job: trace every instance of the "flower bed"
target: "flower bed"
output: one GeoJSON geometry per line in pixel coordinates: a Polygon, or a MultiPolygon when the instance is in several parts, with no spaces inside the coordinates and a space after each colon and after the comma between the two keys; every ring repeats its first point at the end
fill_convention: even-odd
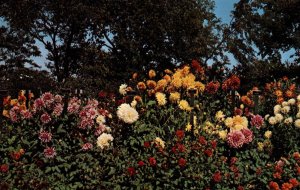
{"type": "Polygon", "coordinates": [[[0,164],[1,189],[12,188],[29,189],[187,189],[299,189],[300,171],[300,156],[299,152],[300,126],[300,96],[294,92],[288,97],[283,97],[283,101],[278,102],[278,97],[274,98],[274,93],[266,91],[260,99],[273,106],[267,112],[264,106],[260,114],[253,114],[253,101],[251,93],[241,97],[240,103],[233,100],[229,92],[238,90],[240,83],[239,78],[233,75],[220,81],[209,79],[198,62],[193,61],[192,67],[184,66],[173,71],[167,70],[162,73],[151,70],[144,76],[133,75],[129,83],[120,86],[118,95],[108,94],[104,92],[99,92],[99,100],[92,99],[86,100],[75,97],[66,100],[63,96],[47,93],[36,99],[31,98],[27,106],[25,96],[21,92],[17,100],[6,99],[4,114],[7,118],[1,129],[1,160],[0,164]]]}

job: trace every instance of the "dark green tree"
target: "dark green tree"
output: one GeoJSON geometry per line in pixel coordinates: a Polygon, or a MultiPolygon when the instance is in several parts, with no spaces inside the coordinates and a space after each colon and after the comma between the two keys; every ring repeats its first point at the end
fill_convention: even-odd
{"type": "Polygon", "coordinates": [[[295,50],[293,55],[299,62],[300,52],[300,0],[241,0],[235,4],[235,8],[233,12],[233,22],[231,23],[233,40],[228,45],[230,50],[241,63],[250,62],[258,58],[268,60],[276,61],[280,62],[281,56],[281,52],[285,52],[295,50]]]}
{"type": "MultiPolygon", "coordinates": [[[[80,83],[89,81],[90,85],[98,88],[117,85],[126,80],[133,71],[141,71],[150,68],[164,69],[188,63],[193,59],[198,59],[201,63],[205,64],[210,60],[223,64],[225,57],[223,53],[225,32],[223,32],[223,27],[213,12],[214,5],[212,0],[179,0],[175,1],[163,0],[152,1],[148,0],[143,1],[137,0],[120,1],[70,0],[39,1],[33,0],[12,0],[8,1],[0,0],[0,17],[7,23],[8,29],[16,34],[26,36],[30,39],[32,48],[38,48],[35,42],[43,44],[48,53],[47,58],[47,66],[59,82],[80,86],[80,83]]],[[[28,46],[28,51],[32,49],[28,46]]]]}

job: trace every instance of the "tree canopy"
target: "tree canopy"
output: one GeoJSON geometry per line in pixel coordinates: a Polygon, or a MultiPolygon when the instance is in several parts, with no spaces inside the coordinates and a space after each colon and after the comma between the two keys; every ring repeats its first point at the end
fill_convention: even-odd
{"type": "Polygon", "coordinates": [[[214,64],[212,68],[218,69],[229,63],[225,52],[230,51],[241,65],[237,68],[241,73],[248,72],[250,68],[263,68],[262,73],[268,73],[273,76],[284,67],[281,62],[281,52],[294,51],[295,63],[289,63],[295,70],[299,72],[299,50],[300,44],[299,19],[300,0],[241,0],[236,3],[233,12],[233,19],[230,25],[222,24],[214,13],[214,0],[178,0],[174,1],[166,0],[133,0],[121,1],[91,0],[55,0],[51,1],[43,0],[0,0],[0,19],[3,20],[0,30],[0,63],[6,65],[0,69],[10,70],[23,67],[29,64],[35,67],[39,66],[34,61],[33,57],[41,55],[41,51],[46,51],[47,55],[45,64],[61,86],[69,86],[81,88],[110,88],[123,82],[134,72],[141,72],[153,68],[161,70],[190,63],[192,59],[196,59],[205,66],[209,62],[214,64]]]}
{"type": "Polygon", "coordinates": [[[253,61],[257,56],[261,56],[262,59],[267,59],[280,62],[281,52],[286,52],[291,50],[295,50],[294,54],[295,58],[299,60],[300,52],[300,0],[240,0],[235,6],[233,13],[234,20],[231,25],[233,33],[234,39],[230,47],[230,48],[240,62],[253,61]],[[258,53],[254,52],[258,50],[258,53]]]}
{"type": "Polygon", "coordinates": [[[94,72],[94,79],[103,77],[120,80],[133,71],[140,71],[149,67],[168,68],[185,63],[196,58],[204,63],[210,58],[217,60],[223,57],[222,49],[219,44],[222,33],[222,26],[213,12],[213,2],[209,0],[184,0],[172,1],[164,0],[154,1],[148,0],[144,1],[136,0],[125,1],[61,0],[48,1],[44,0],[39,1],[33,0],[15,0],[7,1],[1,0],[0,17],[8,24],[3,29],[13,32],[16,38],[20,36],[29,38],[28,40],[13,45],[21,47],[27,43],[28,59],[32,58],[28,54],[35,55],[32,50],[39,50],[36,42],[42,43],[48,52],[47,59],[47,66],[60,83],[72,77],[88,77],[83,72],[92,67],[108,72],[109,74],[104,76],[101,72],[94,72]]]}

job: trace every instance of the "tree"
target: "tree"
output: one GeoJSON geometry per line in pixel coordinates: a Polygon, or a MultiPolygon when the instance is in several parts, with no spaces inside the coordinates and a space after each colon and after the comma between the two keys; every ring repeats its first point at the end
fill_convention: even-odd
{"type": "MultiPolygon", "coordinates": [[[[87,1],[75,0],[71,1],[63,0],[49,1],[43,0],[39,1],[31,0],[28,1],[17,0],[13,1],[1,1],[1,15],[8,23],[10,29],[17,32],[21,31],[35,40],[43,44],[48,53],[47,59],[48,61],[47,65],[59,82],[61,82],[71,76],[69,75],[76,73],[76,71],[80,66],[81,62],[80,58],[84,51],[87,44],[96,43],[102,37],[97,32],[101,33],[101,29],[97,28],[100,24],[94,25],[95,16],[102,15],[99,12],[100,3],[97,1],[87,1]],[[96,27],[97,31],[94,30],[96,27]]],[[[36,44],[34,48],[38,48],[36,44]]]]}
{"type": "Polygon", "coordinates": [[[294,57],[300,61],[300,0],[240,0],[235,6],[233,13],[234,20],[231,25],[233,37],[231,42],[229,44],[229,49],[241,63],[251,62],[255,60],[255,57],[259,57],[262,59],[280,62],[281,56],[281,51],[286,52],[290,50],[295,50],[294,57]],[[255,52],[258,48],[258,53],[255,52]]]}
{"type": "Polygon", "coordinates": [[[102,82],[102,87],[119,84],[134,71],[141,71],[153,67],[160,69],[169,68],[189,62],[193,59],[197,59],[204,64],[209,60],[219,61],[226,57],[223,55],[224,41],[221,36],[223,27],[213,13],[213,2],[209,0],[180,0],[176,1],[162,0],[153,1],[149,0],[142,1],[138,0],[119,1],[73,0],[56,0],[52,1],[42,0],[13,0],[9,1],[1,0],[0,15],[8,24],[9,29],[17,34],[21,31],[32,39],[43,44],[48,53],[48,66],[58,82],[68,83],[72,81],[89,81],[93,83],[99,79],[108,79],[109,83],[102,82]],[[96,72],[101,70],[106,72],[96,72]]]}
{"type": "Polygon", "coordinates": [[[140,69],[144,67],[157,67],[169,68],[177,64],[187,63],[192,59],[197,58],[203,62],[212,54],[212,58],[222,52],[222,48],[214,49],[220,40],[221,26],[218,20],[213,13],[213,3],[209,0],[196,1],[192,0],[166,1],[167,0],[153,1],[149,0],[143,1],[133,0],[128,3],[128,1],[113,1],[108,9],[110,23],[109,28],[112,34],[113,38],[111,45],[112,52],[120,52],[116,55],[125,62],[129,62],[133,63],[134,67],[140,69]]]}
{"type": "Polygon", "coordinates": [[[12,30],[8,27],[4,25],[0,27],[0,63],[4,63],[2,64],[5,65],[7,69],[20,68],[24,67],[25,63],[35,67],[39,67],[38,66],[31,58],[31,56],[37,56],[41,55],[36,46],[34,46],[34,42],[33,38],[26,34],[25,35],[23,31],[14,31],[12,30]]]}

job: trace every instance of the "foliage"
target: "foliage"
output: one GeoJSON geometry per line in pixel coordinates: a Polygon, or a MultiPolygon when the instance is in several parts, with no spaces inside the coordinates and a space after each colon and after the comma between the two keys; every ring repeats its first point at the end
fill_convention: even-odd
{"type": "Polygon", "coordinates": [[[255,50],[253,45],[259,49],[259,54],[264,58],[279,62],[281,57],[280,51],[286,52],[292,49],[296,50],[294,54],[299,60],[299,51],[298,53],[300,43],[298,29],[299,31],[299,20],[300,16],[297,10],[300,8],[300,2],[297,0],[284,1],[268,0],[240,0],[235,6],[233,13],[234,20],[232,24],[234,39],[234,46],[231,47],[233,53],[241,56],[236,56],[241,63],[245,63],[245,59],[249,62],[254,61],[255,55],[255,50]]]}
{"type": "MultiPolygon", "coordinates": [[[[200,59],[205,65],[210,58],[222,65],[225,57],[222,51],[222,40],[218,38],[222,33],[222,26],[213,13],[213,4],[211,0],[167,1],[162,0],[157,2],[133,0],[129,3],[125,1],[83,1],[79,0],[71,1],[17,1],[1,1],[0,14],[6,24],[4,28],[11,31],[18,37],[19,35],[26,36],[31,39],[27,51],[38,48],[36,42],[43,45],[47,52],[47,62],[45,63],[59,82],[66,86],[79,86],[82,82],[90,84],[83,87],[90,91],[95,91],[95,86],[99,86],[103,89],[108,89],[116,84],[124,81],[132,71],[148,70],[149,67],[156,67],[160,70],[173,67],[190,61],[191,57],[200,59]]],[[[13,44],[18,47],[25,43],[13,44]]],[[[11,58],[16,62],[17,56],[11,58]]]]}

